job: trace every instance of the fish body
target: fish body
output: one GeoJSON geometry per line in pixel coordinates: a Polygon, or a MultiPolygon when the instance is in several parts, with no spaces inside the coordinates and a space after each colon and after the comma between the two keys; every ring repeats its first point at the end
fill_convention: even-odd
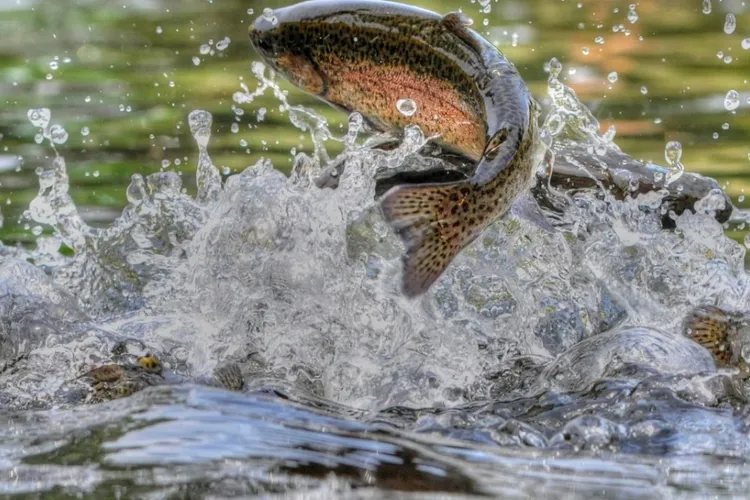
{"type": "Polygon", "coordinates": [[[514,199],[531,185],[537,135],[537,106],[515,67],[492,45],[467,27],[467,20],[460,14],[443,15],[393,2],[313,0],[267,13],[257,19],[250,29],[250,39],[266,63],[297,86],[342,110],[361,113],[372,128],[384,131],[400,130],[409,125],[418,125],[427,136],[439,136],[439,144],[476,162],[472,178],[453,182],[400,185],[392,188],[380,200],[384,217],[403,239],[406,249],[403,291],[408,296],[418,296],[426,291],[462,249],[472,242],[488,224],[505,214],[514,199]]]}
{"type": "Polygon", "coordinates": [[[717,366],[721,368],[737,368],[742,379],[750,378],[750,317],[745,313],[725,310],[714,306],[705,305],[697,307],[689,313],[684,322],[684,334],[710,351],[715,357],[717,366]]]}

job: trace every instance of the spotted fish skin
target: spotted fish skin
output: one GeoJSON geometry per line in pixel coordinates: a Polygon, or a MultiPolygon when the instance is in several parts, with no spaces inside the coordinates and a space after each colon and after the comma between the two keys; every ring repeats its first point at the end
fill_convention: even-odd
{"type": "Polygon", "coordinates": [[[747,329],[748,323],[746,315],[742,313],[729,311],[714,306],[704,305],[696,308],[689,313],[684,323],[684,334],[704,347],[713,354],[719,368],[738,368],[742,378],[750,377],[750,359],[746,359],[750,353],[750,335],[747,329]]]}
{"type": "Polygon", "coordinates": [[[397,131],[408,125],[418,124],[428,136],[438,135],[441,145],[478,163],[473,177],[466,181],[396,186],[386,193],[380,203],[385,218],[404,240],[406,249],[403,291],[410,298],[424,293],[445,270],[456,255],[480,234],[487,225],[506,213],[512,201],[532,184],[533,152],[537,137],[536,104],[515,67],[492,45],[466,26],[463,16],[454,13],[446,16],[393,2],[313,0],[273,11],[274,17],[260,16],[250,29],[250,39],[262,58],[274,69],[302,89],[347,112],[357,111],[377,130],[397,131]],[[416,103],[416,112],[408,116],[398,110],[397,100],[410,99],[416,103]]]}

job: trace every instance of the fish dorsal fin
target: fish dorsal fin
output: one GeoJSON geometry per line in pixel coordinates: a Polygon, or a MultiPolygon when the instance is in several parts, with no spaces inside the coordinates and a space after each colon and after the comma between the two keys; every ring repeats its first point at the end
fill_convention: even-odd
{"type": "Polygon", "coordinates": [[[481,58],[483,57],[482,52],[482,48],[477,40],[469,31],[467,27],[472,24],[472,20],[464,14],[459,12],[452,12],[445,15],[441,20],[441,24],[450,32],[456,36],[467,45],[481,58]]]}

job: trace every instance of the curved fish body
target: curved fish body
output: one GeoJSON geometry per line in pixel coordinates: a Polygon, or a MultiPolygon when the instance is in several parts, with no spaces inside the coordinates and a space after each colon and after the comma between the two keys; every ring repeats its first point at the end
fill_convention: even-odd
{"type": "Polygon", "coordinates": [[[380,203],[385,218],[400,235],[406,246],[403,292],[410,297],[424,293],[463,248],[476,238],[488,224],[505,214],[516,197],[531,186],[537,134],[537,106],[515,67],[492,45],[466,26],[466,18],[454,12],[445,16],[393,2],[312,0],[264,14],[250,27],[250,39],[266,63],[298,87],[343,110],[361,113],[370,126],[378,130],[399,130],[408,125],[418,125],[427,136],[438,136],[441,145],[476,162],[472,178],[460,181],[395,186],[386,193],[380,203]],[[413,108],[403,113],[403,102],[413,101],[413,108]]]}

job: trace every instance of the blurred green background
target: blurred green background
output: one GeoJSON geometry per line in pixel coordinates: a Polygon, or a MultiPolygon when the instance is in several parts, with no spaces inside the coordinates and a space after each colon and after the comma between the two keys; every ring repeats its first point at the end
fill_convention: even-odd
{"type": "MultiPolygon", "coordinates": [[[[271,158],[278,169],[290,169],[293,149],[311,151],[311,144],[278,110],[278,102],[269,94],[236,112],[232,97],[243,81],[253,90],[257,86],[249,65],[256,58],[247,39],[247,26],[263,9],[292,3],[268,0],[0,0],[0,208],[5,220],[0,237],[6,243],[34,241],[33,233],[17,221],[38,190],[35,168],[49,165],[52,148],[34,143],[37,130],[26,119],[29,108],[49,107],[53,122],[65,126],[70,138],[58,148],[67,161],[73,198],[88,222],[102,226],[117,216],[126,202],[125,189],[133,173],[150,174],[165,167],[182,173],[186,186],[192,191],[197,153],[187,125],[188,112],[201,108],[214,114],[213,136],[209,146],[215,165],[227,172],[236,172],[264,157],[271,158]]],[[[710,14],[704,13],[704,0],[649,0],[634,4],[621,0],[414,0],[410,3],[442,12],[460,9],[474,19],[474,27],[495,43],[514,61],[537,97],[546,97],[545,62],[555,56],[564,64],[563,77],[600,120],[603,131],[615,124],[617,144],[632,156],[664,164],[664,145],[671,139],[683,144],[685,168],[712,176],[723,184],[740,208],[743,193],[750,190],[750,39],[750,4],[737,0],[714,0],[710,14]],[[731,88],[739,92],[741,103],[735,113],[724,109],[725,96],[731,88]],[[724,27],[727,13],[736,14],[736,30],[728,35],[724,27]],[[618,77],[612,84],[608,77],[614,71],[618,77]]],[[[316,107],[336,126],[347,118],[285,84],[290,91],[289,102],[316,107]]],[[[735,226],[729,233],[740,240],[744,233],[735,226]]]]}

